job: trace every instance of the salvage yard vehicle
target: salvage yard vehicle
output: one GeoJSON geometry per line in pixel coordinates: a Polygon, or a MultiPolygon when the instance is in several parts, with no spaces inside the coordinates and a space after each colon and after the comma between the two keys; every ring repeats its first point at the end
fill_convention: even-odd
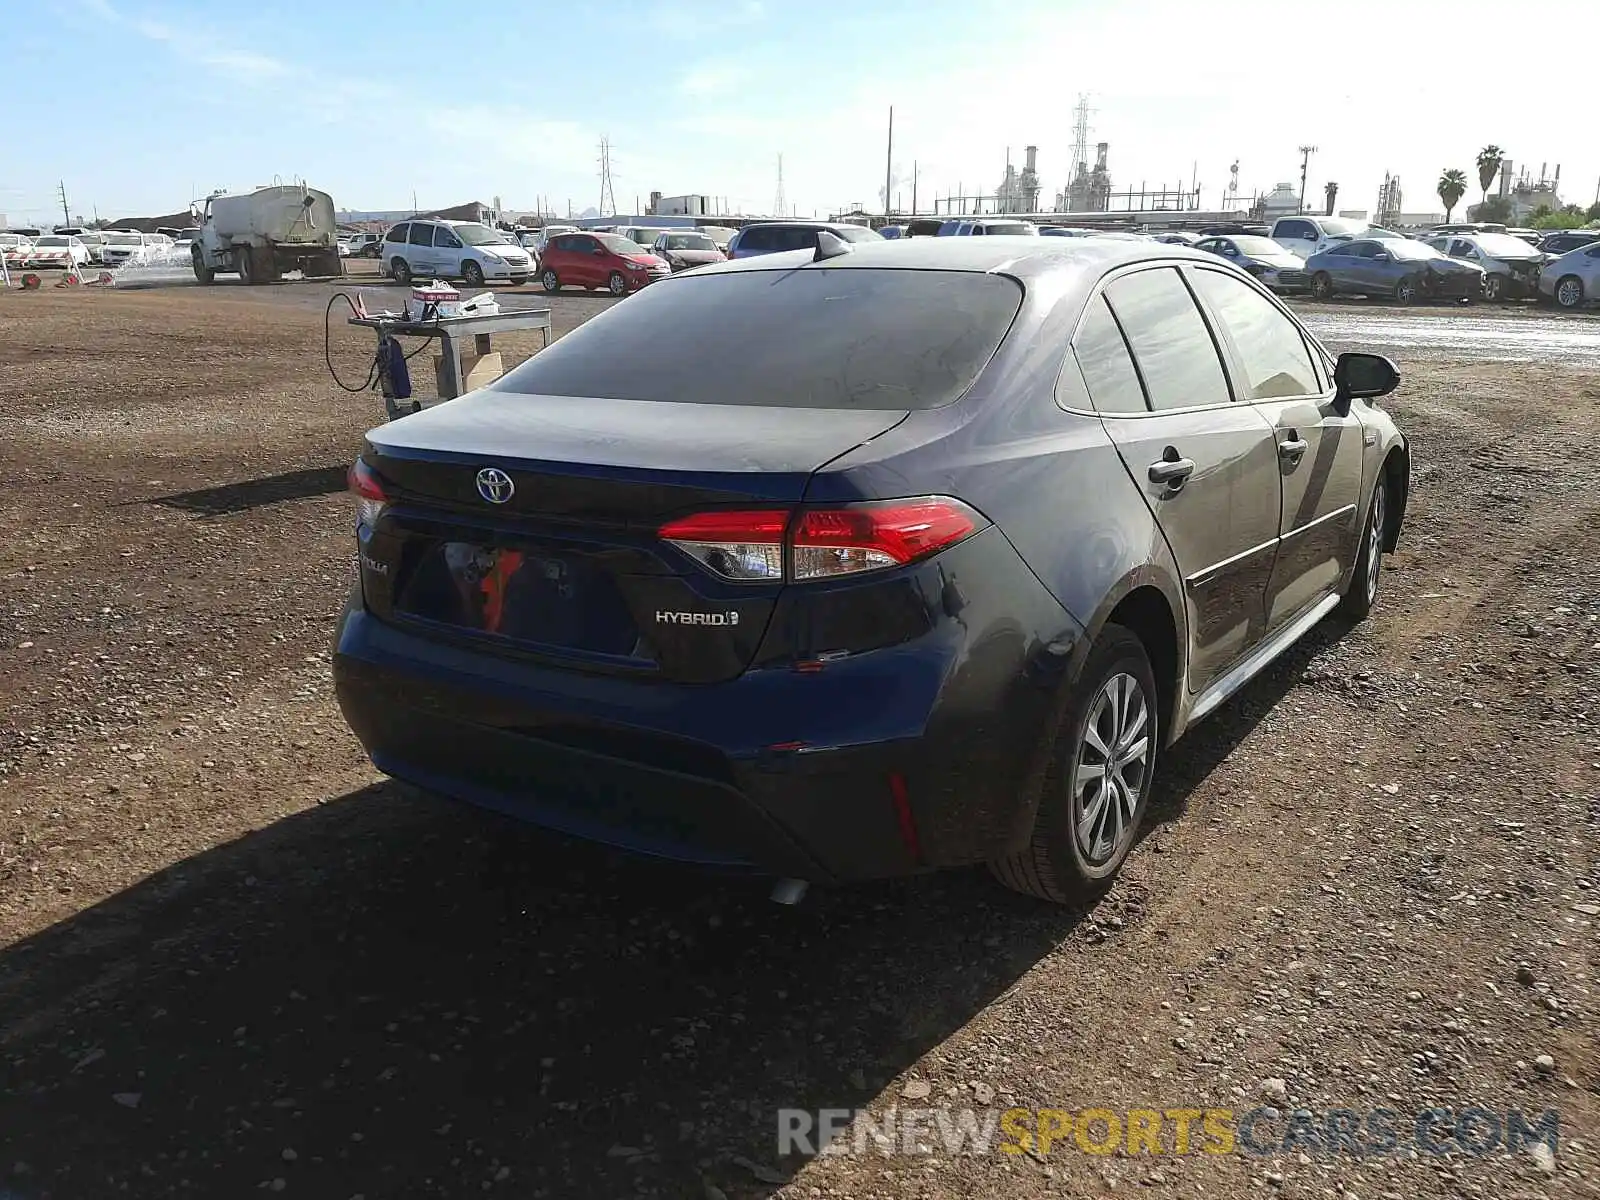
{"type": "Polygon", "coordinates": [[[886,240],[869,228],[849,223],[794,220],[753,222],[740,229],[730,241],[727,252],[727,258],[737,259],[795,250],[816,250],[819,234],[825,232],[846,242],[878,242],[886,240]]]}
{"type": "Polygon", "coordinates": [[[718,248],[714,240],[706,234],[690,230],[672,230],[660,233],[651,247],[653,253],[667,262],[672,271],[678,271],[717,262],[725,261],[727,256],[718,248]]]}
{"type": "Polygon", "coordinates": [[[408,284],[415,278],[461,279],[470,287],[480,287],[492,279],[520,287],[528,281],[534,267],[529,253],[500,232],[480,223],[434,219],[416,219],[393,226],[385,235],[382,256],[390,274],[399,284],[408,284]]]}
{"type": "Polygon", "coordinates": [[[1564,309],[1577,309],[1594,300],[1600,299],[1600,239],[1589,244],[1570,251],[1543,266],[1538,285],[1541,298],[1552,300],[1564,309]]]}
{"type": "Polygon", "coordinates": [[[1301,259],[1306,259],[1338,242],[1360,238],[1374,238],[1404,240],[1402,235],[1361,220],[1329,217],[1314,214],[1279,217],[1273,224],[1270,234],[1271,239],[1301,259]]]}
{"type": "Polygon", "coordinates": [[[1264,285],[1276,291],[1297,292],[1306,290],[1309,278],[1302,260],[1269,238],[1235,235],[1202,239],[1194,245],[1196,249],[1221,256],[1256,278],[1264,285]]]}
{"type": "Polygon", "coordinates": [[[938,232],[937,236],[1039,236],[1040,230],[1036,223],[1017,219],[987,218],[947,219],[938,232]]]}
{"type": "Polygon", "coordinates": [[[1539,243],[1538,249],[1551,261],[1575,250],[1600,241],[1600,228],[1561,230],[1547,232],[1539,243]]]}
{"type": "Polygon", "coordinates": [[[142,261],[157,243],[153,236],[127,232],[107,232],[102,235],[102,242],[99,261],[108,266],[113,266],[142,261]]]}
{"type": "Polygon", "coordinates": [[[1455,259],[1479,265],[1486,273],[1483,289],[1484,298],[1491,302],[1537,295],[1544,256],[1538,249],[1509,234],[1482,233],[1431,237],[1425,244],[1455,259]]]}
{"type": "Polygon", "coordinates": [[[370,431],[350,476],[357,503],[358,576],[333,641],[336,691],[344,716],[380,770],[425,788],[586,837],[681,860],[756,868],[783,877],[775,896],[794,895],[796,881],[866,879],[987,861],[1005,884],[1047,900],[1072,901],[1101,891],[1134,845],[1161,752],[1334,610],[1359,621],[1377,600],[1383,553],[1396,547],[1410,487],[1408,442],[1374,401],[1397,387],[1397,368],[1373,353],[1330,354],[1268,290],[1218,257],[1177,247],[1102,239],[937,238],[851,244],[824,232],[816,249],[717,264],[669,278],[586,322],[487,388],[370,431]]]}
{"type": "Polygon", "coordinates": [[[555,293],[564,287],[603,288],[618,297],[670,275],[672,270],[667,261],[629,239],[618,234],[606,233],[574,232],[557,235],[551,238],[540,261],[540,279],[545,292],[555,293]]]}
{"type": "Polygon", "coordinates": [[[1371,297],[1391,297],[1402,305],[1428,299],[1476,299],[1485,292],[1486,272],[1475,263],[1446,256],[1428,244],[1408,239],[1360,239],[1336,243],[1307,259],[1304,265],[1314,299],[1327,300],[1342,294],[1359,294],[1371,297]]]}
{"type": "Polygon", "coordinates": [[[0,233],[0,254],[7,268],[20,268],[32,246],[31,240],[17,233],[0,233]]]}
{"type": "Polygon", "coordinates": [[[337,246],[337,230],[332,199],[327,193],[301,185],[282,185],[259,189],[244,195],[213,194],[205,200],[197,237],[190,247],[192,268],[198,282],[210,285],[217,273],[237,272],[246,285],[277,281],[286,272],[298,270],[308,277],[340,277],[343,269],[337,246]]]}
{"type": "Polygon", "coordinates": [[[90,252],[82,240],[75,236],[51,234],[36,238],[23,257],[22,267],[34,269],[67,269],[87,265],[91,260],[90,252]]]}

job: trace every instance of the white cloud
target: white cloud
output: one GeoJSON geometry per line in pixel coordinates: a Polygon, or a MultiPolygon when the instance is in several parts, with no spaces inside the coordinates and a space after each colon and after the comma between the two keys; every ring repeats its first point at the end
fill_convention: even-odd
{"type": "Polygon", "coordinates": [[[127,14],[114,7],[106,0],[80,0],[87,12],[104,23],[132,31],[148,40],[165,45],[179,58],[246,82],[263,82],[285,77],[293,73],[293,68],[284,61],[268,55],[237,49],[204,30],[180,28],[147,17],[127,14]]]}

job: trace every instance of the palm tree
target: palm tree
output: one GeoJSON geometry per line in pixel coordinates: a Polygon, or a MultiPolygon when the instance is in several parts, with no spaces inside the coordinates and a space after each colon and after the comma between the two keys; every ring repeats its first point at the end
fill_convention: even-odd
{"type": "Polygon", "coordinates": [[[1483,193],[1483,200],[1487,202],[1487,192],[1500,170],[1503,160],[1503,152],[1498,146],[1491,144],[1482,149],[1477,156],[1476,161],[1478,176],[1483,193]]]}
{"type": "Polygon", "coordinates": [[[1467,177],[1462,170],[1452,168],[1443,171],[1437,185],[1437,192],[1446,209],[1446,223],[1450,222],[1454,207],[1461,201],[1468,187],[1467,177]]]}

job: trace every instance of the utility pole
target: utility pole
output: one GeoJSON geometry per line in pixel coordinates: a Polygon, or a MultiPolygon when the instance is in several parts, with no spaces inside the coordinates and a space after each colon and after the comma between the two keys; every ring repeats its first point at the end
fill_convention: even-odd
{"type": "Polygon", "coordinates": [[[61,201],[63,216],[63,225],[70,227],[72,223],[69,211],[67,195],[64,184],[64,179],[58,184],[59,196],[61,201]]]}
{"type": "Polygon", "coordinates": [[[777,157],[777,183],[773,209],[775,215],[779,217],[784,216],[787,207],[783,173],[783,157],[781,153],[777,157]]]}
{"type": "Polygon", "coordinates": [[[917,194],[918,174],[918,165],[916,160],[913,161],[913,181],[911,214],[915,215],[918,210],[918,198],[917,194]]]}
{"type": "Polygon", "coordinates": [[[884,216],[889,216],[892,185],[893,126],[893,109],[891,105],[889,109],[888,134],[888,143],[886,157],[886,172],[884,194],[884,216]]]}
{"type": "Polygon", "coordinates": [[[1300,181],[1301,185],[1297,212],[1303,214],[1307,181],[1309,159],[1311,155],[1317,152],[1317,147],[1313,145],[1301,145],[1298,150],[1302,155],[1302,167],[1300,181]]]}

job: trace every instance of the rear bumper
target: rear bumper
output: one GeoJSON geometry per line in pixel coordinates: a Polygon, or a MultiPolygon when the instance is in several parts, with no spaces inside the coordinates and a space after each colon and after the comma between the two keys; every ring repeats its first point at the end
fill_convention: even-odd
{"type": "MultiPolygon", "coordinates": [[[[591,840],[685,862],[738,867],[812,880],[865,879],[983,861],[1014,848],[1029,836],[1050,731],[1081,648],[1081,630],[1027,573],[1034,591],[986,621],[990,605],[975,595],[917,640],[860,654],[809,673],[782,667],[755,669],[724,685],[686,685],[575,673],[434,640],[376,619],[354,598],[337,627],[334,660],[336,691],[344,716],[380,770],[433,791],[591,840]]],[[[974,559],[975,568],[1004,556],[1027,571],[998,535],[974,559]]],[[[1024,581],[1007,575],[1000,588],[1024,581]]]]}

